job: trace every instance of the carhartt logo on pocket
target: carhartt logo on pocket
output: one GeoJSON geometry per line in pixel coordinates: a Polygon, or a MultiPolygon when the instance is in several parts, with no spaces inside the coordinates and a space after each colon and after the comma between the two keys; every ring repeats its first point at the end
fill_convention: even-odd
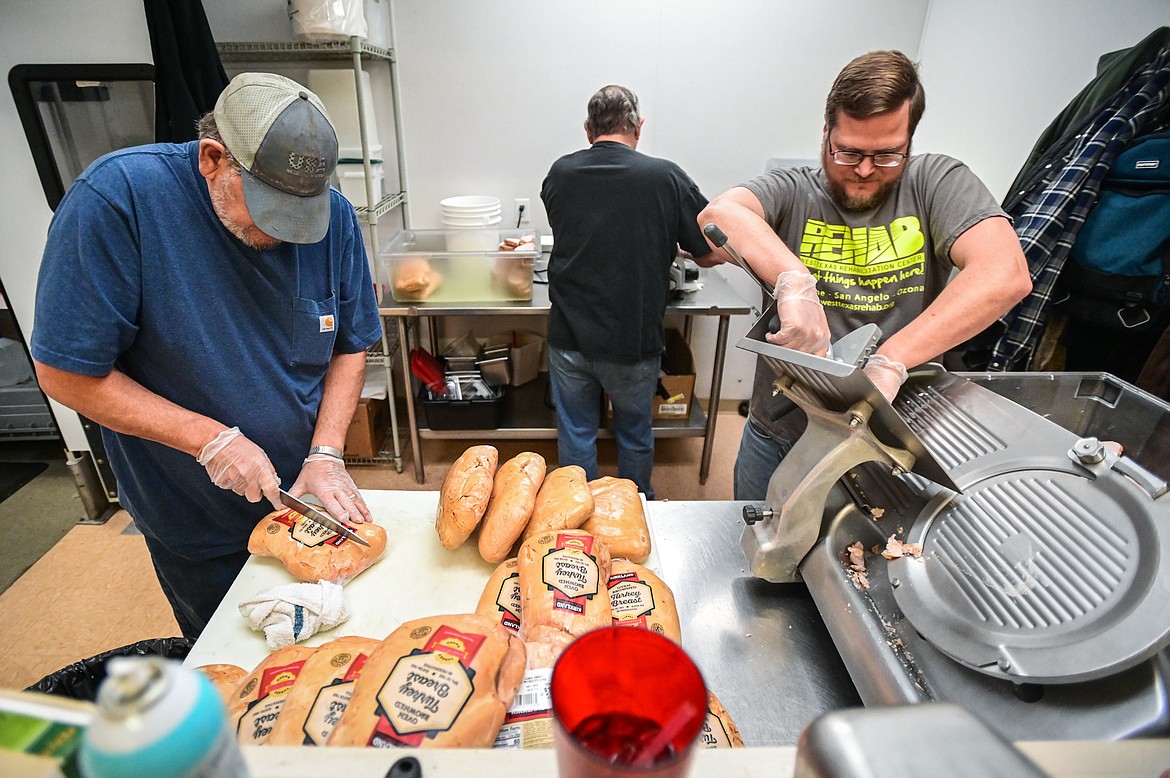
{"type": "Polygon", "coordinates": [[[320,332],[331,332],[335,330],[335,324],[334,315],[330,314],[319,316],[320,332]]]}

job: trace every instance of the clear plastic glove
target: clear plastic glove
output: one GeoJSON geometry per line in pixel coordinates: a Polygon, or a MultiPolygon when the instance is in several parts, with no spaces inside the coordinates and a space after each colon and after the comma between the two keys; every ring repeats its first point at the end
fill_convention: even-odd
{"type": "Polygon", "coordinates": [[[288,492],[298,498],[306,494],[313,494],[328,514],[340,521],[357,524],[373,520],[370,512],[342,461],[327,454],[311,454],[305,461],[297,480],[288,492]]]}
{"type": "Polygon", "coordinates": [[[873,354],[867,360],[863,370],[873,384],[889,402],[893,402],[902,384],[907,380],[908,372],[904,364],[889,358],[881,354],[873,354]]]}
{"type": "Polygon", "coordinates": [[[237,426],[224,431],[203,447],[196,460],[206,468],[213,483],[220,488],[230,490],[254,503],[266,497],[274,508],[279,508],[279,480],[272,464],[263,450],[241,433],[237,426]]]}
{"type": "Polygon", "coordinates": [[[777,333],[770,333],[765,336],[768,341],[776,345],[820,356],[827,354],[830,343],[830,333],[824,310],[820,303],[816,287],[816,279],[807,272],[793,270],[779,273],[774,291],[780,328],[777,333]]]}

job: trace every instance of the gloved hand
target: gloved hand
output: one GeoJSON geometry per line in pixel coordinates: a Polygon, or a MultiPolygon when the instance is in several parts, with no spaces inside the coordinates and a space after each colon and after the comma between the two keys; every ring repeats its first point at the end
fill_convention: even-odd
{"type": "Polygon", "coordinates": [[[880,354],[873,354],[867,360],[863,370],[870,380],[888,401],[893,402],[902,384],[907,380],[908,374],[905,365],[880,354]]]}
{"type": "Polygon", "coordinates": [[[780,272],[774,290],[780,327],[779,332],[766,334],[765,339],[776,345],[820,356],[827,354],[830,341],[830,333],[824,310],[820,303],[816,287],[816,279],[807,272],[795,270],[780,272]]]}
{"type": "Polygon", "coordinates": [[[230,490],[254,503],[265,496],[276,510],[280,507],[279,482],[275,469],[262,449],[242,434],[237,426],[223,431],[203,447],[196,460],[206,468],[213,483],[221,488],[230,490]]]}
{"type": "Polygon", "coordinates": [[[332,517],[341,521],[357,524],[373,520],[370,512],[342,461],[328,454],[310,454],[305,460],[301,471],[296,481],[288,492],[294,496],[299,497],[305,494],[312,494],[332,517]]]}

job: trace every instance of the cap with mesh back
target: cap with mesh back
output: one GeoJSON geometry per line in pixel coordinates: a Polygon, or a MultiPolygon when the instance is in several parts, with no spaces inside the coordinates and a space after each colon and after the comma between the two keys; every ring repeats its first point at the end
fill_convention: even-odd
{"type": "Polygon", "coordinates": [[[338,144],[335,130],[319,98],[305,87],[285,77],[269,73],[243,73],[234,77],[216,101],[214,117],[225,146],[240,164],[245,202],[250,216],[257,227],[269,236],[291,243],[316,243],[324,238],[328,230],[330,214],[330,178],[337,164],[338,144]]]}

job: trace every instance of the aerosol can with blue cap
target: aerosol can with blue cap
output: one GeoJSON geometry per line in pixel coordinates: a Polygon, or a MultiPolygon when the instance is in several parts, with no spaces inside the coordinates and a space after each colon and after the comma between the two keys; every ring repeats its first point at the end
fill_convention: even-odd
{"type": "Polygon", "coordinates": [[[98,688],[96,713],[85,734],[80,753],[80,765],[85,778],[134,778],[150,776],[173,776],[177,778],[234,778],[248,775],[241,751],[227,719],[225,706],[211,682],[199,672],[182,667],[178,662],[157,657],[117,657],[108,661],[106,678],[98,688]]]}

